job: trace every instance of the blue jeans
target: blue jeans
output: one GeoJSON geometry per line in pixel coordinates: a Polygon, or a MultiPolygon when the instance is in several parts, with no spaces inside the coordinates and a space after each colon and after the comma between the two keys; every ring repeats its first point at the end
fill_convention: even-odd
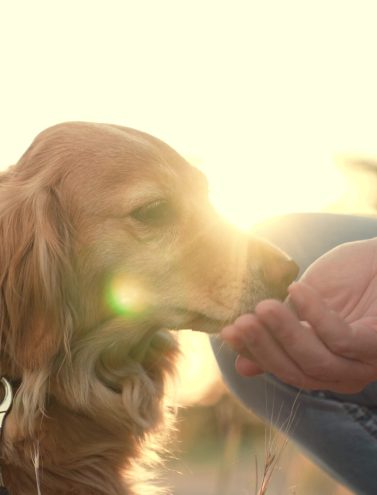
{"type": "MultiPolygon", "coordinates": [[[[286,433],[307,452],[310,457],[341,483],[360,495],[377,495],[377,382],[370,384],[360,394],[346,395],[323,391],[300,391],[282,383],[272,376],[267,374],[253,378],[239,377],[234,368],[235,353],[214,338],[212,344],[216,357],[224,378],[232,392],[249,408],[262,418],[285,431],[293,411],[295,421],[286,433]]],[[[270,240],[290,254],[300,266],[301,272],[320,255],[338,244],[349,241],[377,237],[377,219],[345,215],[319,214],[298,214],[279,218],[258,227],[256,233],[270,240]]]]}

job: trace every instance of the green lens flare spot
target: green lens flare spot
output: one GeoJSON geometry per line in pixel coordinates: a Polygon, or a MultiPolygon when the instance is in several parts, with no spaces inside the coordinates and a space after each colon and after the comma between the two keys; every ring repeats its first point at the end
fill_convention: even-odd
{"type": "Polygon", "coordinates": [[[123,316],[129,318],[137,318],[146,314],[148,308],[146,292],[138,282],[124,275],[115,275],[109,282],[106,287],[105,298],[107,305],[113,313],[119,316],[123,316]]]}

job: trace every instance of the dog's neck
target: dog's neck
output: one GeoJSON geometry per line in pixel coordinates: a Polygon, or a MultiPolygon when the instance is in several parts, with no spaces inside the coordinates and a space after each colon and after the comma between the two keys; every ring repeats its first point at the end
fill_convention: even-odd
{"type": "MultiPolygon", "coordinates": [[[[34,418],[32,430],[24,426],[28,415],[27,404],[22,398],[24,384],[20,387],[12,410],[7,418],[2,447],[2,452],[4,483],[11,495],[34,495],[39,492],[45,495],[131,495],[145,492],[141,484],[147,478],[139,468],[138,461],[145,459],[145,444],[151,432],[156,433],[156,426],[161,424],[163,432],[163,419],[165,415],[161,400],[165,389],[157,387],[151,396],[150,415],[153,419],[149,426],[144,428],[136,427],[134,422],[125,409],[118,409],[115,423],[112,420],[113,409],[109,403],[103,405],[108,416],[101,416],[101,412],[94,414],[88,414],[80,409],[65,405],[66,402],[56,398],[57,384],[51,384],[47,391],[44,412],[34,418]]],[[[161,359],[156,361],[160,370],[161,359]]],[[[121,404],[121,395],[115,394],[118,398],[121,404]]]]}
{"type": "Polygon", "coordinates": [[[109,432],[106,426],[102,426],[89,418],[85,420],[76,412],[70,411],[51,399],[45,414],[33,437],[24,436],[9,446],[9,440],[5,441],[5,457],[3,466],[4,484],[12,495],[34,495],[39,492],[45,495],[114,495],[129,495],[134,493],[122,476],[121,467],[128,468],[130,452],[136,447],[125,442],[127,434],[122,435],[118,432],[109,432]]]}

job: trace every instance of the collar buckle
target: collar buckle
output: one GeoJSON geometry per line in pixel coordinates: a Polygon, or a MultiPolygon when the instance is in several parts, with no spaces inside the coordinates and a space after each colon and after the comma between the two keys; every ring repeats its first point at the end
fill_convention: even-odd
{"type": "Polygon", "coordinates": [[[0,431],[2,431],[4,423],[5,418],[10,409],[12,405],[13,399],[13,390],[11,385],[9,381],[4,377],[3,376],[0,380],[4,390],[4,397],[2,402],[0,405],[0,431]]]}
{"type": "MultiPolygon", "coordinates": [[[[1,377],[0,382],[4,390],[4,396],[2,401],[0,405],[0,437],[2,436],[5,418],[11,408],[13,401],[13,389],[11,384],[5,377],[1,377]]],[[[1,468],[0,465],[0,495],[8,495],[8,492],[4,485],[1,468]]]]}

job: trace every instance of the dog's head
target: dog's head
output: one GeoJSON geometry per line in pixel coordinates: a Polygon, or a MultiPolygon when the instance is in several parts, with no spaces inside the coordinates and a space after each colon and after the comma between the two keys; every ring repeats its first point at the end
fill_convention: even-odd
{"type": "MultiPolygon", "coordinates": [[[[169,368],[174,345],[166,330],[184,328],[214,332],[243,312],[252,310],[256,302],[266,297],[283,297],[288,285],[296,275],[296,266],[284,254],[261,240],[249,238],[224,222],[215,212],[208,201],[207,182],[203,175],[163,142],[144,133],[112,125],[69,123],[53,127],[41,133],[23,156],[0,180],[1,290],[0,303],[2,372],[22,380],[24,397],[21,409],[26,409],[26,401],[39,407],[50,383],[53,394],[77,409],[105,409],[122,391],[124,401],[138,395],[135,383],[125,392],[125,382],[142,371],[146,377],[144,386],[162,386],[158,369],[169,368]],[[96,400],[88,400],[96,388],[96,400]]],[[[139,418],[148,416],[149,402],[143,414],[134,412],[139,418]]]]}

